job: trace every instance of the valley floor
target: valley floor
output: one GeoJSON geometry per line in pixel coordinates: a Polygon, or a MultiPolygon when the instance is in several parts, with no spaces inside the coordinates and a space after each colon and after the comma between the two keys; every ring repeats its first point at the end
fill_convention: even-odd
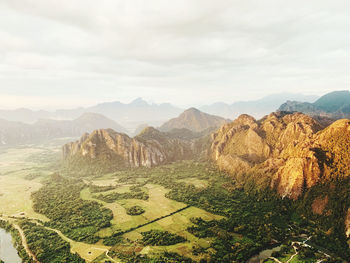
{"type": "Polygon", "coordinates": [[[267,256],[264,262],[330,262],[331,256],[312,248],[296,248],[296,238],[302,233],[309,233],[308,225],[301,229],[300,224],[289,220],[293,215],[287,208],[290,204],[286,201],[263,199],[259,202],[238,189],[223,175],[208,164],[191,161],[181,162],[152,169],[137,169],[77,178],[74,173],[64,173],[60,176],[51,176],[60,170],[60,153],[59,146],[63,142],[59,140],[45,145],[33,145],[14,148],[3,148],[0,152],[0,214],[4,220],[8,221],[19,231],[25,249],[35,262],[51,262],[56,254],[61,258],[70,258],[72,262],[152,262],[194,262],[243,262],[271,245],[271,240],[278,243],[285,242],[282,251],[267,256]],[[81,215],[70,215],[70,207],[74,208],[79,202],[84,209],[81,215]],[[54,199],[61,194],[74,196],[75,205],[63,199],[54,199]],[[56,212],[48,213],[49,205],[53,205],[56,212]],[[74,195],[74,188],[79,190],[78,194],[74,195]],[[52,239],[46,240],[45,235],[49,235],[52,239]],[[43,194],[46,189],[51,196],[43,194]],[[63,218],[59,214],[68,215],[63,218]],[[104,211],[102,217],[99,211],[104,211]],[[86,226],[81,222],[86,220],[86,226]],[[38,256],[40,250],[44,251],[38,256]]]}

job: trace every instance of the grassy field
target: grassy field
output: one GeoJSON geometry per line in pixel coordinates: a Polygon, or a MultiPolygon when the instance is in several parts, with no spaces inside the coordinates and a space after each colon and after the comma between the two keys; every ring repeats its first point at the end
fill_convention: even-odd
{"type": "Polygon", "coordinates": [[[209,213],[201,209],[194,207],[190,207],[169,217],[160,220],[156,222],[146,226],[140,228],[134,231],[124,234],[124,238],[126,238],[134,242],[139,241],[142,237],[141,233],[147,231],[156,229],[161,230],[165,230],[171,233],[177,234],[184,237],[189,241],[181,243],[175,245],[167,246],[147,246],[142,249],[141,254],[150,254],[162,252],[166,251],[171,252],[175,252],[179,254],[184,256],[194,258],[192,259],[197,260],[200,258],[192,255],[192,246],[199,246],[204,248],[208,247],[211,240],[207,239],[198,238],[187,232],[187,228],[192,225],[190,218],[195,217],[201,217],[206,220],[220,219],[223,217],[209,213]]]}
{"type": "MultiPolygon", "coordinates": [[[[133,227],[143,224],[160,217],[165,216],[186,206],[186,204],[171,200],[165,197],[165,194],[170,191],[159,185],[150,185],[152,184],[144,186],[148,189],[149,199],[147,200],[129,199],[119,200],[113,203],[107,203],[93,198],[88,188],[84,189],[81,193],[81,199],[98,201],[106,207],[112,210],[114,216],[111,227],[101,230],[99,234],[101,237],[108,236],[120,230],[127,230],[133,227]],[[133,216],[126,214],[126,209],[136,205],[142,207],[145,211],[145,213],[137,216],[133,216]]],[[[124,192],[129,191],[129,186],[121,186],[115,190],[107,191],[109,192],[113,191],[124,192]]]]}
{"type": "MultiPolygon", "coordinates": [[[[98,233],[102,237],[107,237],[120,230],[127,230],[163,216],[165,216],[182,208],[186,207],[186,204],[170,200],[164,196],[170,190],[158,185],[149,184],[144,187],[148,189],[149,196],[148,200],[127,199],[123,200],[119,200],[113,203],[107,203],[93,198],[88,188],[84,189],[81,193],[81,197],[86,200],[93,200],[97,201],[113,211],[114,216],[111,227],[102,230],[98,233]],[[137,216],[133,216],[126,214],[125,208],[138,205],[145,209],[145,213],[137,216]]],[[[178,213],[160,220],[156,222],[123,235],[123,237],[137,244],[143,236],[139,233],[154,229],[165,230],[185,237],[189,242],[163,247],[152,247],[148,246],[144,247],[139,244],[134,249],[130,244],[126,245],[118,245],[115,249],[123,251],[127,253],[134,251],[144,254],[160,253],[166,251],[174,252],[197,259],[191,254],[192,246],[198,245],[205,248],[210,240],[204,239],[198,239],[185,230],[191,225],[190,218],[195,217],[201,217],[206,220],[218,219],[223,218],[194,207],[190,207],[178,213]]],[[[115,182],[115,179],[104,179],[102,180],[96,180],[92,181],[93,184],[101,186],[111,185],[112,182],[115,182]]],[[[115,190],[111,190],[106,192],[116,191],[121,193],[129,191],[130,185],[121,185],[115,190]]],[[[81,255],[82,251],[77,251],[81,255]]]]}
{"type": "Polygon", "coordinates": [[[58,230],[54,230],[62,239],[70,243],[71,247],[71,252],[73,253],[77,253],[84,259],[88,262],[90,262],[101,255],[106,253],[110,248],[110,247],[102,245],[103,244],[92,244],[94,245],[84,243],[82,242],[77,242],[72,240],[68,238],[59,231],[58,230]]]}
{"type": "MultiPolygon", "coordinates": [[[[160,253],[165,251],[177,253],[194,259],[199,261],[200,258],[192,254],[192,246],[199,246],[205,248],[209,245],[211,239],[200,239],[187,232],[187,228],[192,225],[190,219],[194,217],[200,217],[206,220],[222,219],[221,216],[215,215],[195,207],[190,207],[177,213],[127,233],[122,236],[131,243],[126,245],[122,244],[116,246],[111,250],[120,251],[127,254],[134,252],[145,254],[149,254],[160,253]],[[166,231],[185,237],[188,241],[184,243],[168,246],[148,246],[144,247],[140,242],[142,238],[141,233],[147,231],[155,229],[166,231]]],[[[111,227],[103,229],[98,233],[102,237],[107,237],[121,230],[124,231],[133,228],[177,211],[188,206],[184,203],[178,202],[165,197],[169,190],[160,185],[152,184],[146,184],[143,188],[147,190],[149,196],[149,200],[128,199],[118,200],[112,203],[107,203],[94,198],[88,187],[81,192],[82,199],[97,201],[113,211],[114,216],[111,227]],[[135,216],[128,215],[125,209],[136,205],[142,207],[145,211],[145,213],[135,216]]],[[[102,178],[89,181],[90,184],[101,186],[116,186],[116,189],[107,191],[101,194],[115,192],[124,193],[130,191],[130,184],[119,184],[114,175],[109,175],[102,178]]],[[[200,188],[207,186],[207,181],[191,177],[188,183],[200,188]]]]}
{"type": "Polygon", "coordinates": [[[44,176],[50,173],[50,169],[47,167],[47,163],[42,163],[38,161],[31,160],[33,156],[37,156],[44,152],[51,151],[54,156],[55,152],[52,148],[45,148],[41,146],[32,147],[22,147],[6,149],[2,149],[0,153],[0,213],[7,215],[18,215],[22,213],[29,217],[44,220],[48,220],[45,216],[35,213],[32,208],[31,193],[37,191],[41,186],[40,180],[44,176]],[[31,175],[35,175],[36,179],[29,180],[25,179],[31,175]]]}
{"type": "Polygon", "coordinates": [[[0,176],[0,194],[0,214],[15,216],[20,216],[18,215],[23,214],[29,217],[38,219],[46,221],[47,219],[45,216],[34,212],[32,206],[31,193],[36,191],[42,186],[37,180],[29,181],[16,176],[7,175],[9,176],[0,176]]]}

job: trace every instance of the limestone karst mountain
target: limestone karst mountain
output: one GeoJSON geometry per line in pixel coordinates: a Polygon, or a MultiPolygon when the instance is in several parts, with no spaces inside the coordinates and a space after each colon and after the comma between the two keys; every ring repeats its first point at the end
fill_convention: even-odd
{"type": "Polygon", "coordinates": [[[299,113],[276,112],[258,121],[247,115],[243,115],[231,123],[225,125],[213,135],[212,152],[212,157],[220,168],[236,176],[253,174],[256,182],[261,181],[275,189],[281,196],[296,199],[301,195],[303,191],[328,178],[338,176],[345,176],[350,174],[350,162],[348,145],[350,145],[350,120],[340,120],[325,128],[318,122],[309,116],[299,113]]]}
{"type": "MultiPolygon", "coordinates": [[[[129,168],[142,167],[152,167],[177,161],[205,157],[214,161],[220,169],[225,171],[234,178],[234,187],[257,190],[270,194],[274,192],[283,198],[298,200],[293,204],[298,204],[313,215],[335,218],[338,222],[341,217],[342,226],[350,236],[350,212],[346,215],[346,210],[350,209],[348,204],[342,204],[342,210],[337,210],[336,200],[337,192],[333,185],[335,181],[341,183],[342,178],[347,178],[350,174],[350,120],[346,119],[339,120],[327,126],[322,122],[302,113],[276,112],[258,120],[248,115],[242,115],[232,122],[225,124],[210,136],[204,131],[199,133],[184,129],[174,129],[168,132],[163,132],[151,127],[147,127],[139,134],[132,138],[125,134],[116,132],[110,129],[100,129],[84,135],[77,141],[63,145],[63,156],[69,170],[78,169],[77,175],[98,174],[129,168]]],[[[338,191],[347,191],[338,187],[338,191]]]]}
{"type": "Polygon", "coordinates": [[[93,131],[91,134],[84,134],[79,141],[69,143],[63,146],[63,157],[69,163],[79,164],[80,167],[83,164],[91,164],[96,167],[103,166],[108,170],[129,167],[152,167],[160,164],[167,163],[178,160],[190,159],[194,157],[195,151],[195,143],[190,140],[182,139],[169,133],[164,133],[152,127],[147,127],[138,135],[132,138],[125,134],[116,132],[111,129],[102,129],[93,131]]]}
{"type": "Polygon", "coordinates": [[[125,134],[116,132],[110,129],[102,129],[83,135],[79,141],[67,144],[63,148],[64,158],[70,162],[83,162],[97,166],[105,166],[111,170],[123,167],[150,167],[179,160],[210,156],[215,161],[219,168],[226,171],[236,177],[237,181],[244,182],[253,176],[257,186],[270,187],[277,190],[280,196],[295,199],[301,196],[303,192],[323,180],[350,174],[350,156],[348,148],[350,144],[350,120],[339,120],[327,127],[321,122],[301,113],[277,112],[269,115],[258,121],[248,115],[242,115],[231,123],[227,123],[211,135],[211,141],[208,137],[206,130],[199,132],[194,132],[184,128],[163,132],[151,127],[147,127],[138,135],[132,138],[125,134]]]}
{"type": "Polygon", "coordinates": [[[162,131],[169,131],[173,129],[180,129],[184,128],[196,132],[201,132],[208,129],[213,128],[217,128],[229,121],[221,117],[208,114],[202,112],[197,109],[193,108],[189,108],[182,113],[177,117],[170,120],[163,124],[159,129],[162,131]]]}
{"type": "Polygon", "coordinates": [[[326,94],[313,103],[304,102],[296,101],[288,101],[281,105],[279,108],[280,111],[294,111],[301,112],[307,114],[311,116],[326,116],[330,118],[336,119],[345,118],[350,118],[350,91],[346,90],[342,91],[336,91],[326,94]]]}

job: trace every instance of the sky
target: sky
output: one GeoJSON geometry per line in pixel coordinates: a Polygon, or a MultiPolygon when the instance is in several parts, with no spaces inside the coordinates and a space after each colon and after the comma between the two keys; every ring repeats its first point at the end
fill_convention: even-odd
{"type": "Polygon", "coordinates": [[[350,83],[350,1],[298,0],[291,1],[271,0],[216,0],[178,0],[174,1],[150,0],[0,0],[0,108],[30,107],[35,108],[64,108],[89,105],[105,101],[115,101],[128,102],[138,97],[157,103],[169,102],[179,106],[200,105],[221,101],[231,103],[235,101],[256,99],[268,94],[287,92],[321,95],[334,90],[349,90],[350,83]]]}

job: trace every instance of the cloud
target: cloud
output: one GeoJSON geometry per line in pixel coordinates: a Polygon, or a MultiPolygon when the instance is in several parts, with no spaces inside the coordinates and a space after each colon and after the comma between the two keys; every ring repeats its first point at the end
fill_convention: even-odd
{"type": "Polygon", "coordinates": [[[220,100],[230,102],[241,99],[256,98],[268,93],[287,91],[321,94],[333,89],[348,89],[350,81],[350,36],[347,31],[350,26],[350,3],[346,1],[300,0],[289,2],[274,0],[261,1],[211,0],[181,0],[169,3],[163,0],[132,0],[128,1],[110,0],[72,0],[1,0],[0,6],[0,28],[0,93],[15,96],[21,94],[47,97],[58,94],[77,99],[81,98],[101,100],[105,99],[128,100],[140,96],[157,101],[168,101],[178,104],[201,104],[220,100]]]}

